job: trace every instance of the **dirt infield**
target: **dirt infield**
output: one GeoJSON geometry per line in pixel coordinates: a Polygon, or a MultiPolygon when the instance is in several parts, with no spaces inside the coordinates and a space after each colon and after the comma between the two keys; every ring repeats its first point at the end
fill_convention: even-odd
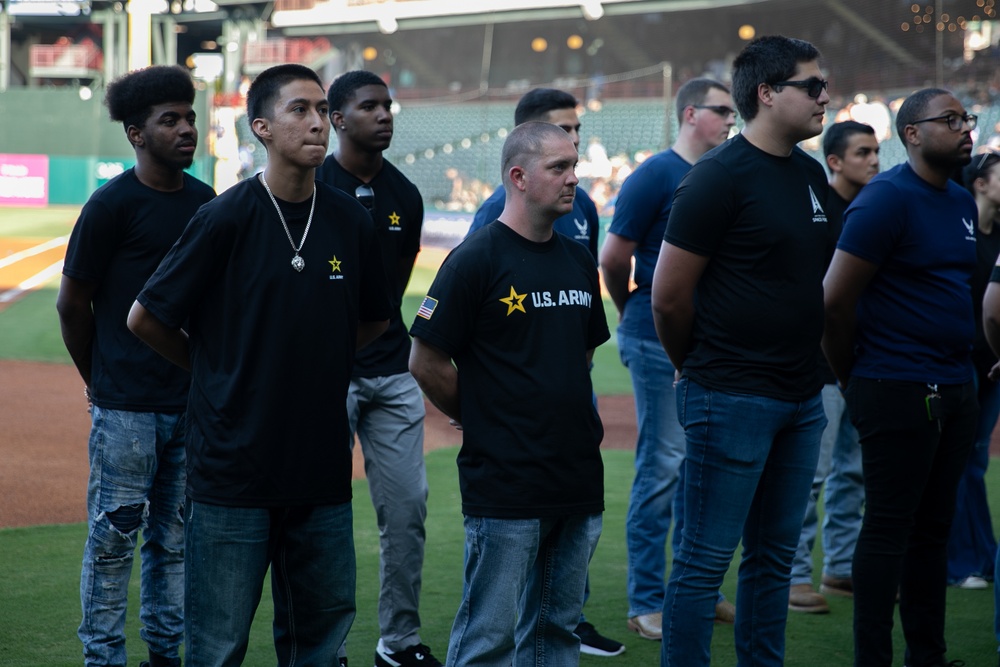
{"type": "MultiPolygon", "coordinates": [[[[86,476],[88,475],[87,442],[89,423],[82,383],[73,366],[10,361],[0,361],[0,528],[85,521],[86,476]]],[[[633,403],[630,396],[600,398],[600,407],[606,430],[605,448],[633,448],[636,434],[633,403]]],[[[437,409],[428,405],[425,427],[425,451],[460,444],[460,435],[437,409]]],[[[359,447],[355,447],[354,478],[364,477],[364,470],[359,447]]]]}

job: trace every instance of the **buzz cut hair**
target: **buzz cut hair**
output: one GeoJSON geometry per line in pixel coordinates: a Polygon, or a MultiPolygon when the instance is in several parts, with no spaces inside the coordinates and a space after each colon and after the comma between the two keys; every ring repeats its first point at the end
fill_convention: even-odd
{"type": "Polygon", "coordinates": [[[104,100],[112,121],[121,122],[126,132],[132,126],[143,129],[152,112],[154,106],[167,103],[182,103],[193,104],[195,97],[195,88],[189,72],[180,66],[155,65],[130,72],[114,80],[108,85],[104,100]]]}
{"type": "Polygon", "coordinates": [[[323,90],[322,82],[316,72],[310,68],[299,64],[281,64],[267,69],[260,73],[251,84],[247,93],[247,115],[251,131],[258,140],[260,140],[253,128],[253,121],[257,118],[265,118],[272,121],[273,107],[281,89],[290,82],[301,80],[313,81],[323,90]]]}
{"type": "Polygon", "coordinates": [[[342,74],[333,80],[327,92],[327,100],[329,104],[329,112],[342,111],[347,102],[354,97],[357,90],[366,86],[374,85],[388,88],[386,82],[373,72],[362,70],[353,70],[342,74]]]}
{"type": "Polygon", "coordinates": [[[898,110],[896,120],[896,130],[904,146],[908,146],[905,135],[905,128],[922,118],[925,114],[928,106],[933,99],[943,95],[952,95],[951,91],[940,88],[925,88],[915,92],[906,98],[898,110]]]}
{"type": "Polygon", "coordinates": [[[529,121],[546,121],[548,113],[554,110],[569,109],[575,109],[580,102],[570,93],[555,88],[537,88],[526,93],[519,101],[515,110],[515,125],[520,125],[529,121]]]}
{"type": "Polygon", "coordinates": [[[530,165],[542,154],[543,144],[549,137],[556,137],[561,139],[568,140],[568,134],[559,127],[543,121],[529,121],[516,126],[507,137],[503,145],[501,158],[502,180],[506,188],[510,185],[509,178],[509,171],[515,164],[530,165]]]}
{"type": "Polygon", "coordinates": [[[850,120],[835,123],[829,127],[823,137],[823,151],[824,157],[835,155],[841,158],[845,157],[846,151],[851,138],[857,134],[866,134],[876,136],[874,128],[866,124],[850,120]]]}

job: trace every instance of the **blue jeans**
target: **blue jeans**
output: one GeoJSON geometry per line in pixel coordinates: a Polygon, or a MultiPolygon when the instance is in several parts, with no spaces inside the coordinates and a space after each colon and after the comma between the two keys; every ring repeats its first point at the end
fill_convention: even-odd
{"type": "Polygon", "coordinates": [[[274,614],[273,633],[278,665],[337,665],[337,653],[352,624],[355,614],[356,573],[351,504],[271,508],[224,507],[188,500],[185,530],[187,541],[185,589],[186,605],[185,633],[186,651],[185,662],[188,667],[225,667],[241,665],[247,650],[251,624],[261,597],[266,572],[270,566],[274,614]]]}
{"type": "Polygon", "coordinates": [[[662,665],[666,667],[708,667],[717,595],[737,546],[743,540],[743,553],[739,569],[735,628],[735,646],[739,665],[778,666],[783,664],[790,569],[817,460],[821,435],[826,423],[820,393],[801,403],[713,390],[685,378],[677,385],[678,410],[686,435],[684,518],[680,547],[674,558],[663,613],[662,665]]]}
{"type": "Polygon", "coordinates": [[[792,567],[791,585],[812,583],[812,551],[816,537],[818,520],[817,501],[825,482],[824,505],[825,513],[822,530],[824,561],[823,573],[831,577],[850,578],[854,549],[861,526],[864,500],[864,489],[860,447],[856,428],[851,424],[845,401],[837,385],[825,385],[822,391],[823,406],[828,422],[822,436],[819,458],[806,508],[804,521],[792,567]]]}
{"type": "Polygon", "coordinates": [[[662,611],[665,593],[666,545],[673,515],[672,507],[678,487],[685,446],[683,429],[677,417],[677,403],[673,384],[674,368],[659,341],[630,336],[618,331],[620,359],[630,372],[634,393],[638,430],[635,458],[635,473],[626,520],[628,617],[633,617],[662,611]]]}
{"type": "Polygon", "coordinates": [[[446,663],[449,667],[487,666],[498,667],[548,665],[568,666],[579,664],[579,639],[574,633],[580,617],[589,562],[601,534],[602,516],[597,514],[544,519],[502,519],[467,516],[464,521],[466,536],[466,556],[463,597],[452,628],[446,663]]]}
{"type": "Polygon", "coordinates": [[[347,403],[351,432],[357,432],[364,455],[365,469],[380,535],[380,587],[378,603],[378,615],[381,638],[389,651],[396,652],[420,643],[420,619],[418,609],[424,555],[426,504],[428,493],[423,450],[425,409],[422,393],[409,372],[385,377],[352,378],[347,403]]]}
{"type": "Polygon", "coordinates": [[[892,629],[898,591],[898,609],[907,648],[904,663],[912,667],[923,667],[945,663],[946,544],[955,506],[955,491],[973,445],[979,412],[974,384],[937,386],[941,399],[940,420],[928,420],[925,398],[931,391],[925,383],[851,377],[845,396],[861,441],[865,476],[866,510],[853,561],[855,667],[888,667],[893,661],[892,629]]]}
{"type": "Polygon", "coordinates": [[[183,612],[184,544],[183,513],[185,480],[184,421],[182,414],[146,413],[102,409],[93,405],[89,443],[88,528],[80,586],[83,618],[77,634],[83,642],[85,665],[126,666],[125,627],[128,587],[140,528],[144,539],[141,549],[140,635],[151,651],[168,658],[176,658],[183,635],[183,612]]]}
{"type": "Polygon", "coordinates": [[[977,576],[994,580],[994,562],[997,550],[997,541],[994,534],[984,478],[989,464],[989,451],[991,436],[1000,414],[1000,385],[982,377],[978,390],[980,414],[974,446],[957,488],[955,513],[948,541],[948,583],[957,583],[970,576],[977,576]]]}

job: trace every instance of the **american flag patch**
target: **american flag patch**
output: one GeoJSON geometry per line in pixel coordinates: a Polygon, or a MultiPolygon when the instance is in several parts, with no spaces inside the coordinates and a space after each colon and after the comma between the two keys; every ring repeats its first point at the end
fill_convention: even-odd
{"type": "Polygon", "coordinates": [[[426,296],[417,311],[417,316],[429,320],[438,304],[437,300],[430,297],[426,296]]]}

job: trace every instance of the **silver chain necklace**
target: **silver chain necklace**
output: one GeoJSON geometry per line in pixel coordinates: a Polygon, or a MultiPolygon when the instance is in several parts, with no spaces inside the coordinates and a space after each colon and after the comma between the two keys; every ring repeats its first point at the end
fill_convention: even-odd
{"type": "Polygon", "coordinates": [[[316,194],[316,189],[314,184],[310,209],[306,227],[298,247],[296,247],[289,229],[278,203],[270,189],[262,171],[260,174],[260,180],[264,187],[276,210],[280,221],[282,225],[295,254],[291,261],[292,268],[300,273],[305,267],[305,262],[299,253],[304,244],[310,229],[313,218],[316,194]]]}

